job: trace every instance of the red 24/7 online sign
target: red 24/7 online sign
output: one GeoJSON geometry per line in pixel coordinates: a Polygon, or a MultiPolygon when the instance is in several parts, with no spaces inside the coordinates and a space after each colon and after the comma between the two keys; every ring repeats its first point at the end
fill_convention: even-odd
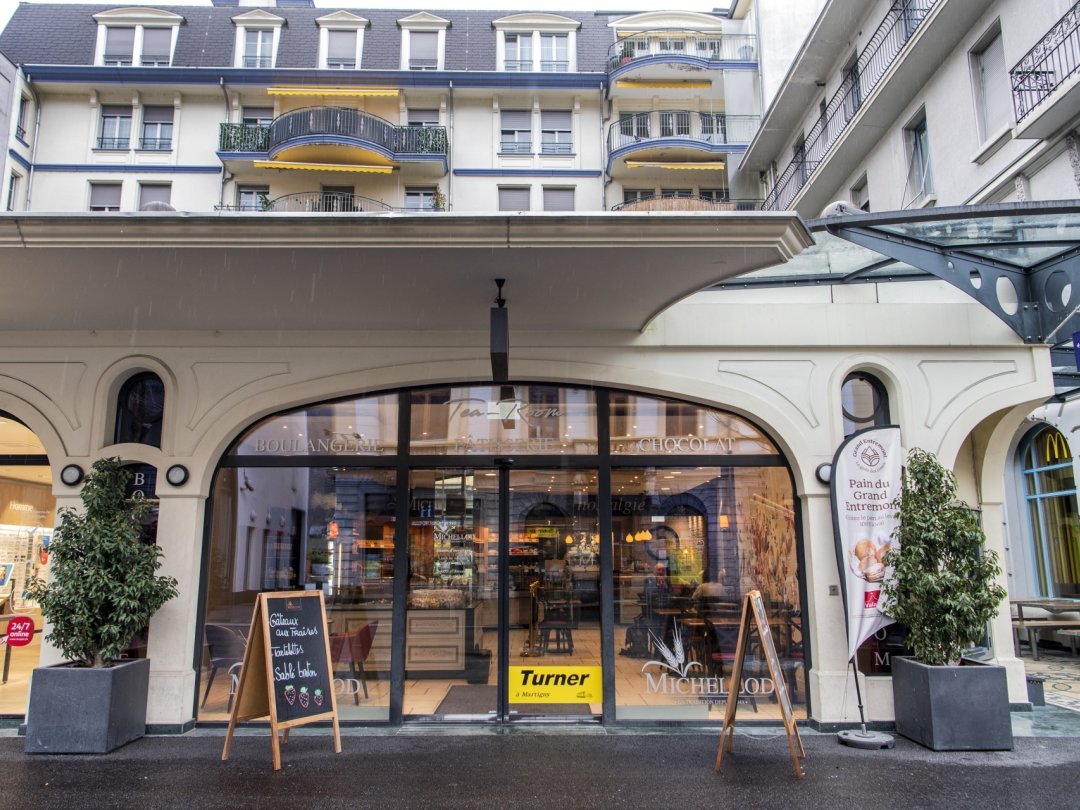
{"type": "Polygon", "coordinates": [[[17,616],[10,620],[7,631],[7,642],[11,647],[26,646],[31,642],[34,634],[34,623],[31,617],[17,616]]]}

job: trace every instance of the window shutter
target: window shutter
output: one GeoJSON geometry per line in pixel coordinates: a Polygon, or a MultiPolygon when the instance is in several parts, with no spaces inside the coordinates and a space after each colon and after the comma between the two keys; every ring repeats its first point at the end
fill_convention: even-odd
{"type": "Polygon", "coordinates": [[[525,110],[504,110],[501,114],[501,128],[504,130],[527,131],[531,131],[531,122],[532,116],[531,111],[525,110]]]}
{"type": "Polygon", "coordinates": [[[121,184],[93,184],[91,187],[90,204],[92,208],[104,207],[119,208],[121,197],[121,184]]]}
{"type": "Polygon", "coordinates": [[[498,190],[500,211],[526,211],[530,210],[530,196],[531,190],[528,188],[499,188],[498,190]]]}
{"type": "Polygon", "coordinates": [[[543,111],[541,114],[541,125],[543,130],[550,130],[569,131],[571,128],[571,111],[543,111]]]}
{"type": "Polygon", "coordinates": [[[544,211],[571,211],[575,210],[575,190],[572,188],[543,188],[544,211]]]}
{"type": "Polygon", "coordinates": [[[410,59],[417,60],[427,60],[436,61],[438,54],[438,32],[422,32],[412,31],[410,34],[410,59]]]}
{"type": "Polygon", "coordinates": [[[143,108],[143,119],[144,123],[173,123],[174,108],[170,106],[148,106],[143,108]]]}
{"type": "Polygon", "coordinates": [[[982,133],[984,140],[1010,121],[1012,98],[1005,62],[1002,38],[999,33],[979,56],[984,132],[982,133]]]}
{"type": "Polygon", "coordinates": [[[140,185],[139,206],[140,210],[144,209],[148,203],[155,202],[170,203],[171,195],[171,186],[167,184],[140,185]]]}
{"type": "Polygon", "coordinates": [[[146,56],[161,57],[166,57],[170,56],[172,37],[172,30],[169,28],[144,28],[143,39],[142,54],[146,56]]]}
{"type": "Polygon", "coordinates": [[[130,118],[132,113],[131,107],[120,105],[102,105],[102,117],[125,117],[130,118]]]}
{"type": "Polygon", "coordinates": [[[407,118],[409,125],[416,126],[429,126],[433,125],[437,126],[439,123],[439,111],[431,109],[409,109],[407,112],[407,118]]]}
{"type": "Polygon", "coordinates": [[[348,60],[354,60],[356,49],[356,31],[350,31],[328,30],[327,54],[329,59],[348,60]]]}
{"type": "Polygon", "coordinates": [[[135,32],[135,27],[107,27],[106,32],[105,57],[124,56],[130,57],[133,52],[135,32]]]}

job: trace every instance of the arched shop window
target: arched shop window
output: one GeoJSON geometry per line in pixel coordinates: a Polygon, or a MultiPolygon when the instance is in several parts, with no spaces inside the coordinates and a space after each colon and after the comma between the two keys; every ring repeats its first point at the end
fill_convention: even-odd
{"type": "Polygon", "coordinates": [[[116,422],[113,443],[131,443],[144,444],[161,448],[162,424],[164,409],[164,386],[160,378],[152,372],[142,372],[131,377],[121,386],[116,403],[116,422]]]}
{"type": "MultiPolygon", "coordinates": [[[[650,395],[547,384],[433,386],[314,405],[264,419],[239,436],[222,460],[213,484],[205,565],[205,631],[201,649],[200,721],[225,719],[234,683],[226,674],[242,657],[253,601],[260,590],[319,589],[326,595],[339,710],[344,721],[390,721],[391,705],[400,705],[402,718],[520,718],[561,714],[596,717],[603,702],[584,693],[573,706],[499,700],[494,687],[511,676],[497,671],[502,651],[512,667],[615,664],[599,677],[614,700],[615,719],[699,722],[721,718],[742,594],[757,588],[767,600],[792,699],[806,716],[805,661],[793,486],[789,467],[774,442],[749,420],[720,410],[650,395]],[[391,693],[392,648],[404,636],[403,682],[391,693]],[[603,594],[601,561],[610,567],[612,593],[603,594]],[[395,623],[393,607],[405,603],[405,621],[395,623]],[[604,616],[613,616],[613,626],[601,634],[604,616]]],[[[747,698],[762,719],[780,716],[777,701],[765,673],[753,674],[747,698]]]]}
{"type": "Polygon", "coordinates": [[[1050,426],[1035,431],[1027,437],[1021,449],[1024,487],[1033,545],[1032,561],[1034,580],[1039,594],[1048,597],[1080,597],[1080,516],[1077,509],[1077,494],[1072,455],[1068,441],[1060,432],[1050,426]]]}
{"type": "MultiPolygon", "coordinates": [[[[37,606],[23,596],[25,584],[30,575],[48,579],[50,558],[49,551],[55,523],[55,500],[52,494],[52,473],[43,445],[33,432],[11,414],[0,411],[0,615],[11,618],[14,613],[29,616],[34,622],[35,632],[29,645],[21,647],[2,646],[0,653],[5,658],[4,677],[0,681],[0,716],[20,716],[25,713],[31,671],[39,664],[42,618],[37,606]]],[[[7,619],[0,619],[0,632],[6,632],[7,619]]]]}
{"type": "Polygon", "coordinates": [[[841,400],[845,437],[861,429],[888,424],[889,419],[889,404],[886,390],[877,378],[865,372],[854,372],[845,379],[841,391],[841,400]]]}

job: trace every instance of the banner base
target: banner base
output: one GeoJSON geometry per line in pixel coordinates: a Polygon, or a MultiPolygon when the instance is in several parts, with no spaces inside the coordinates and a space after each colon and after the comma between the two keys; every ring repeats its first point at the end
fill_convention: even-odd
{"type": "Polygon", "coordinates": [[[838,741],[844,745],[855,748],[872,750],[893,748],[895,744],[894,738],[890,735],[878,732],[862,730],[844,730],[837,733],[838,741]]]}

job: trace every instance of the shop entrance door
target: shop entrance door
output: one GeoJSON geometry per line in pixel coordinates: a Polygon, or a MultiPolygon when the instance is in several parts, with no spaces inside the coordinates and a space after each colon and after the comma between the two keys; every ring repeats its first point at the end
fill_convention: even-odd
{"type": "Polygon", "coordinates": [[[415,469],[410,473],[409,572],[405,656],[404,716],[408,719],[460,721],[569,720],[590,719],[601,714],[599,529],[595,470],[494,468],[415,469]]]}

